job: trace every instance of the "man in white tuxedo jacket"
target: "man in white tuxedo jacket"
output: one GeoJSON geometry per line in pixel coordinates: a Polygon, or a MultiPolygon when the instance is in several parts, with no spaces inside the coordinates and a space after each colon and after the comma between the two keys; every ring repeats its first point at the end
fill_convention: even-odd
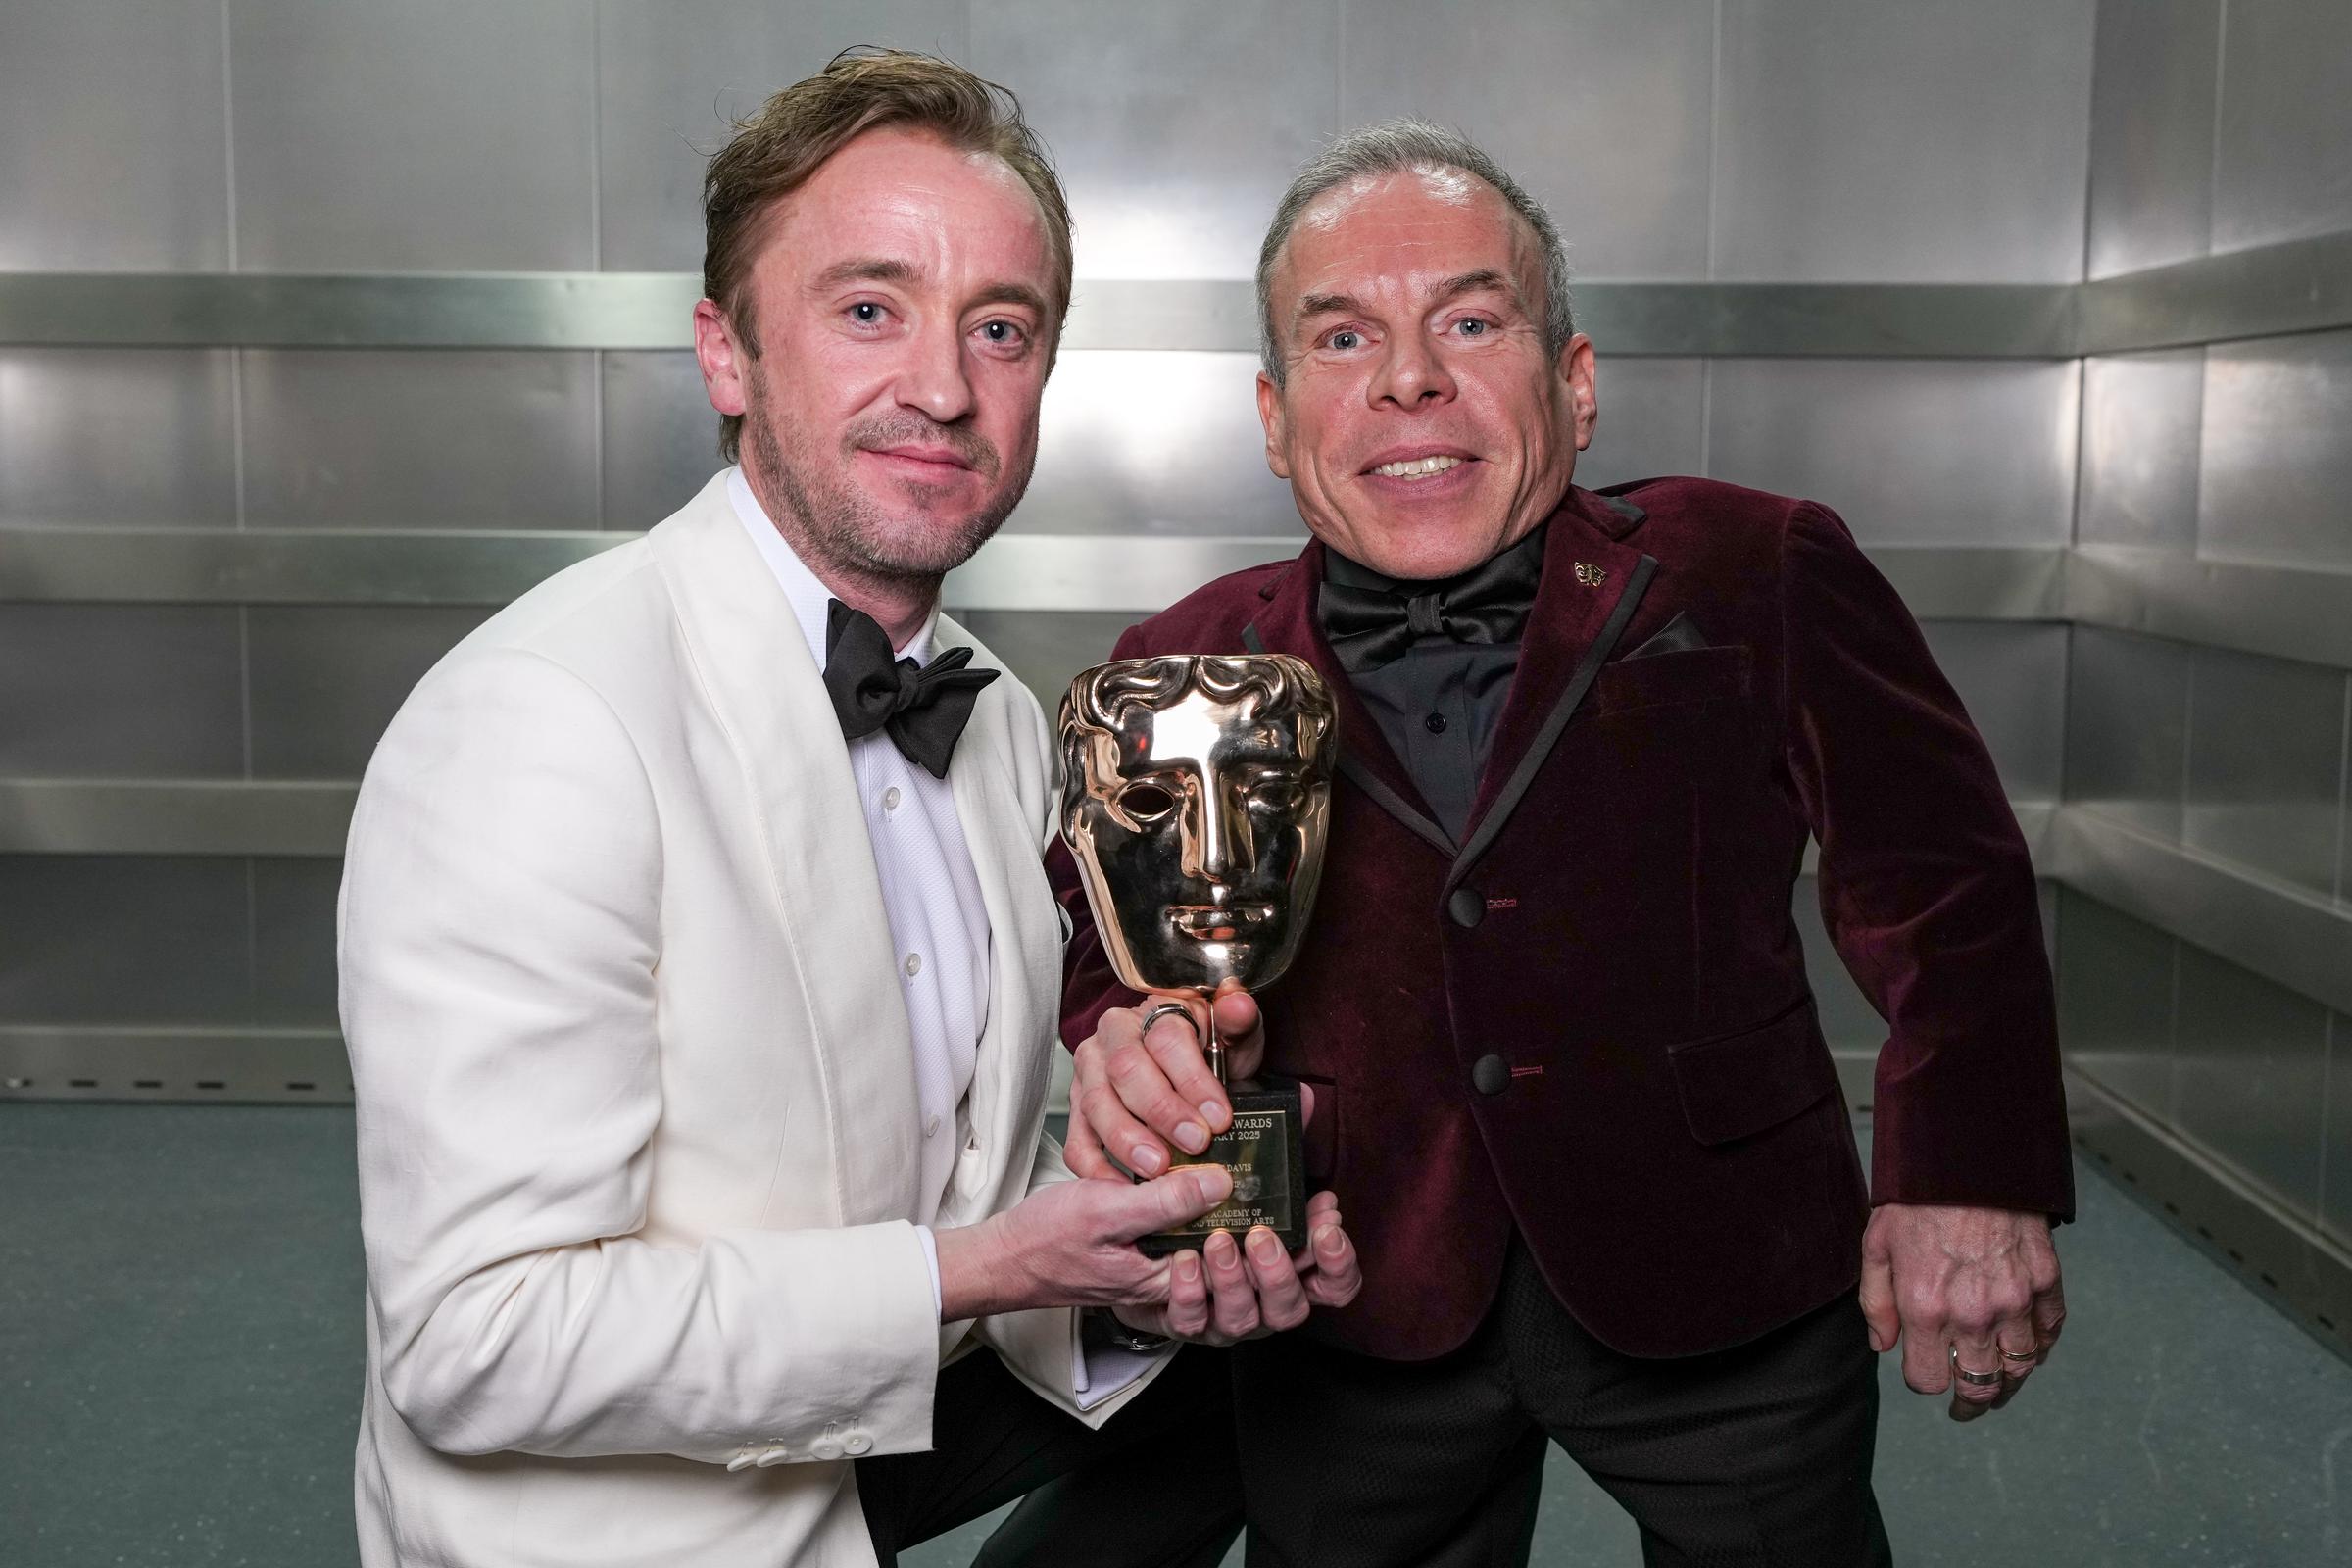
{"type": "MultiPolygon", "coordinates": [[[[1070,1181],[1042,1126],[1063,936],[1040,859],[1054,818],[1052,750],[1038,703],[936,607],[940,577],[987,539],[1023,490],[1070,275],[1067,207],[1009,100],[943,62],[882,54],[849,57],[774,99],[712,163],[698,353],[732,467],[648,535],[558,575],[483,625],[418,685],[371,760],[352,826],[340,917],[342,1013],[357,1088],[369,1350],[356,1478],[365,1564],[868,1564],[1069,1464],[1097,1459],[1121,1429],[1097,1433],[1174,1358],[1155,1339],[1230,1340],[1289,1324],[1354,1292],[1354,1259],[1326,1195],[1300,1258],[1144,1258],[1132,1239],[1205,1210],[1228,1186],[1221,1171],[1181,1167],[1135,1186],[1070,1181]]],[[[1157,1435],[1141,1400],[1125,1441],[1157,1435]]]]}

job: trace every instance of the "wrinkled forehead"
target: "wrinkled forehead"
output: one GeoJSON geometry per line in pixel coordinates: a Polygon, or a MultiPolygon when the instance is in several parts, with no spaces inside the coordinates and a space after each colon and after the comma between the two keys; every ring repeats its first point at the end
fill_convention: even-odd
{"type": "Polygon", "coordinates": [[[1155,707],[1138,700],[1123,704],[1110,722],[1122,773],[1133,773],[1185,764],[1213,769],[1244,766],[1303,767],[1298,730],[1299,713],[1294,705],[1270,703],[1265,693],[1250,689],[1224,699],[1194,687],[1155,707]]]}

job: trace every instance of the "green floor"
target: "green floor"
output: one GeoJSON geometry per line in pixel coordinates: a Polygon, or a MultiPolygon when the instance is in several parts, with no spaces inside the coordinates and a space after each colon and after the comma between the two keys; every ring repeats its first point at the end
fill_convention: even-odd
{"type": "MultiPolygon", "coordinates": [[[[361,1271],[347,1109],[0,1104],[0,1565],[10,1568],[239,1564],[336,1568],[353,1560],[350,1473],[361,1366],[361,1271]]],[[[1964,1427],[1904,1389],[1887,1362],[1879,1487],[1899,1560],[1907,1565],[2308,1565],[2352,1563],[2352,1369],[2299,1332],[2090,1169],[2083,1170],[2081,1223],[2060,1234],[2074,1319],[2062,1352],[2010,1410],[1964,1427]]],[[[1639,1560],[1630,1524],[1555,1452],[1538,1536],[1538,1563],[1632,1565],[1639,1560]]],[[[968,1557],[970,1541],[941,1541],[906,1557],[910,1568],[950,1568],[968,1557]]]]}

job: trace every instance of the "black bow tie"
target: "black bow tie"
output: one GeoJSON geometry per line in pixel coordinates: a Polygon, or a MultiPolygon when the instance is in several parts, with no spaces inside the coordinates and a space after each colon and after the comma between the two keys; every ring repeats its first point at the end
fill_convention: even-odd
{"type": "Polygon", "coordinates": [[[1443,636],[1466,644],[1504,644],[1517,641],[1541,579],[1543,556],[1542,529],[1467,572],[1435,582],[1400,582],[1381,587],[1327,579],[1320,588],[1318,615],[1336,658],[1350,674],[1362,674],[1395,662],[1423,637],[1443,636]]]}
{"type": "Polygon", "coordinates": [[[884,728],[904,755],[936,777],[945,778],[955,749],[981,690],[1002,672],[995,669],[966,669],[973,653],[967,646],[948,650],[923,667],[910,659],[897,659],[888,637],[871,616],[834,600],[829,602],[824,680],[845,738],[853,741],[884,728]]]}

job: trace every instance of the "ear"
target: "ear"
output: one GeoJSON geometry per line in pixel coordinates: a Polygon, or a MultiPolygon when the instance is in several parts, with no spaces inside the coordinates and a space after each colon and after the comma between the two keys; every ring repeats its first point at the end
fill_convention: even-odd
{"type": "Polygon", "coordinates": [[[1582,451],[1588,448],[1596,427],[1597,404],[1595,356],[1590,338],[1577,332],[1563,348],[1555,366],[1565,405],[1570,415],[1576,449],[1582,451]]]}
{"type": "Polygon", "coordinates": [[[698,301],[693,314],[696,357],[710,403],[721,416],[743,416],[748,407],[748,389],[745,378],[750,372],[749,356],[742,349],[722,310],[708,298],[698,301]]]}
{"type": "Polygon", "coordinates": [[[1256,377],[1256,400],[1266,439],[1266,457],[1269,467],[1276,476],[1286,479],[1291,478],[1291,469],[1287,460],[1282,392],[1261,368],[1256,377]]]}

